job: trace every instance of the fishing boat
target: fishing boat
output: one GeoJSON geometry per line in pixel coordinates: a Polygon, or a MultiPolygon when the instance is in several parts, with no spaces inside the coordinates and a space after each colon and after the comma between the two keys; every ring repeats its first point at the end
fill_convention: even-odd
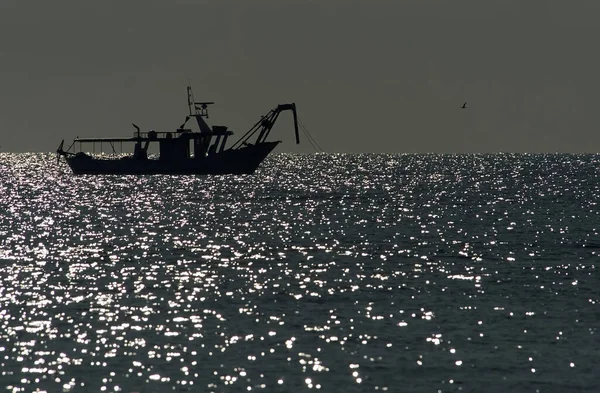
{"type": "Polygon", "coordinates": [[[208,106],[215,102],[195,102],[192,90],[188,85],[187,96],[189,113],[182,125],[173,132],[142,131],[133,123],[135,130],[133,136],[121,138],[75,138],[69,148],[64,149],[64,139],[60,144],[56,152],[58,162],[62,156],[74,174],[167,174],[178,175],[187,174],[206,175],[229,174],[253,174],[266,157],[270,154],[281,141],[266,141],[280,114],[285,111],[292,111],[296,142],[299,143],[298,122],[295,103],[281,104],[267,113],[238,140],[230,146],[226,147],[227,141],[234,133],[225,126],[209,125],[207,121],[209,117],[208,106]],[[188,121],[195,117],[199,131],[194,131],[190,128],[185,128],[188,121]],[[133,145],[133,153],[123,153],[123,145],[133,145]],[[95,152],[99,145],[100,154],[95,152]],[[103,148],[109,149],[106,155],[103,148]],[[155,150],[157,154],[148,153],[155,150]]]}

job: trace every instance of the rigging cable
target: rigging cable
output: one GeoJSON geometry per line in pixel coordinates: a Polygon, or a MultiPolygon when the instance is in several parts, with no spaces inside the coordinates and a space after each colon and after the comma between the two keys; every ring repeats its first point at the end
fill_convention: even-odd
{"type": "Polygon", "coordinates": [[[298,123],[300,126],[300,128],[303,132],[307,138],[310,144],[312,145],[316,152],[324,152],[324,151],[319,145],[309,132],[300,119],[298,117],[298,123]]]}

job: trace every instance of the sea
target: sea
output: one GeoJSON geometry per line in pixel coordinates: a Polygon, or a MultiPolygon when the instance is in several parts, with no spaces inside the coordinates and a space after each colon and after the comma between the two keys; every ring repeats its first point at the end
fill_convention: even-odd
{"type": "Polygon", "coordinates": [[[0,389],[7,392],[451,392],[600,392],[600,290],[597,267],[600,263],[600,154],[274,154],[251,176],[76,176],[52,154],[0,154],[0,159],[0,389]]]}

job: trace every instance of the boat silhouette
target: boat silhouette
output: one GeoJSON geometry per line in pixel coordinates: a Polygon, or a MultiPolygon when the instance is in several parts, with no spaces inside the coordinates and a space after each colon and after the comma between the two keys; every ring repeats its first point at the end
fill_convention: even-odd
{"type": "Polygon", "coordinates": [[[266,157],[270,154],[281,141],[266,141],[280,114],[285,111],[292,111],[296,141],[299,145],[298,121],[295,103],[281,104],[267,113],[230,147],[226,147],[227,141],[234,133],[225,126],[209,126],[205,119],[208,119],[208,106],[214,102],[195,102],[192,90],[189,85],[187,89],[189,113],[180,127],[173,132],[159,132],[152,130],[143,133],[138,126],[133,124],[136,130],[132,137],[116,138],[75,138],[69,148],[64,149],[64,139],[60,144],[56,152],[58,162],[62,156],[75,174],[170,174],[174,175],[193,174],[204,175],[215,174],[253,174],[266,157]],[[102,154],[104,145],[110,146],[111,155],[97,155],[82,151],[84,146],[92,145],[94,151],[98,142],[102,154]],[[124,144],[133,144],[133,153],[125,154],[117,154],[115,146],[120,146],[122,152],[124,144]],[[184,127],[191,118],[196,118],[199,131],[184,127]],[[155,156],[148,153],[149,146],[157,146],[159,154],[155,156]],[[72,151],[79,144],[78,152],[72,151]]]}

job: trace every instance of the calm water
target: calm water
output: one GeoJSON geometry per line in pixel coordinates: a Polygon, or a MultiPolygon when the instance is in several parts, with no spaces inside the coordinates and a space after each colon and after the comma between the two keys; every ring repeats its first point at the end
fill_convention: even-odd
{"type": "Polygon", "coordinates": [[[0,386],[12,392],[133,392],[313,392],[595,392],[600,389],[599,288],[596,265],[600,254],[600,155],[273,155],[254,176],[224,177],[112,177],[72,176],[64,163],[57,167],[51,154],[1,154],[0,163],[0,386]]]}

